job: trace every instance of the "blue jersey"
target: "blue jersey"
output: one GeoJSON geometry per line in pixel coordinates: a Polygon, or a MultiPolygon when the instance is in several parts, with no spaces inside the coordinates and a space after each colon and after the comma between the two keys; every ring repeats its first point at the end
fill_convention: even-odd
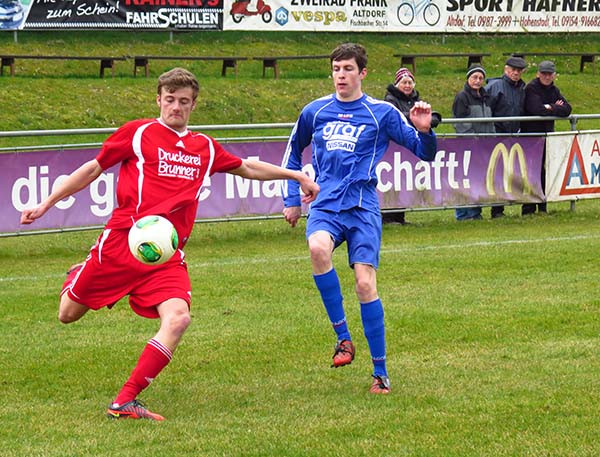
{"type": "MultiPolygon", "coordinates": [[[[389,103],[363,95],[360,99],[350,102],[341,102],[332,94],[309,103],[302,111],[291,133],[282,165],[289,169],[300,170],[302,166],[302,153],[306,146],[312,143],[312,162],[316,175],[315,180],[322,190],[310,207],[337,212],[357,207],[372,211],[379,212],[379,203],[376,189],[377,183],[376,166],[383,156],[391,140],[407,148],[422,159],[430,161],[435,157],[437,146],[435,133],[422,134],[409,124],[403,114],[389,103]]],[[[284,203],[286,207],[301,205],[298,182],[290,180],[284,186],[284,203]]]]}

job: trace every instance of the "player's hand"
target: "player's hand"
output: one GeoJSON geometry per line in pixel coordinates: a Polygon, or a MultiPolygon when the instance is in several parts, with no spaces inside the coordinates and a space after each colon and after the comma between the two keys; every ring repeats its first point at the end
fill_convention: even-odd
{"type": "Polygon", "coordinates": [[[292,207],[288,207],[284,208],[283,213],[285,220],[293,227],[295,227],[301,215],[301,207],[299,206],[296,206],[292,207]]]}
{"type": "Polygon", "coordinates": [[[301,200],[303,203],[308,204],[314,201],[320,191],[319,185],[305,175],[305,176],[300,183],[301,188],[304,194],[301,200]]]}
{"type": "Polygon", "coordinates": [[[431,105],[423,101],[417,101],[411,109],[409,115],[411,121],[417,130],[423,133],[429,133],[431,126],[432,114],[431,105]]]}
{"type": "Polygon", "coordinates": [[[47,211],[41,207],[43,206],[39,206],[37,207],[23,210],[21,215],[20,222],[22,224],[30,224],[43,215],[47,211]]]}
{"type": "Polygon", "coordinates": [[[564,101],[561,99],[558,100],[554,103],[557,105],[562,106],[564,105],[564,101]]]}

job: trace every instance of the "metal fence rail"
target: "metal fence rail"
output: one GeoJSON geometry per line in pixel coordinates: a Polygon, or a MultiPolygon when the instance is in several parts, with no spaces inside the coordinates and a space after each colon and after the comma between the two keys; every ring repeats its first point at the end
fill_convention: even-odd
{"type": "MultiPolygon", "coordinates": [[[[531,116],[480,118],[457,118],[443,119],[441,123],[448,124],[493,122],[520,121],[524,122],[545,120],[566,121],[570,123],[571,132],[561,132],[568,135],[573,131],[577,131],[577,123],[581,120],[600,119],[600,114],[577,114],[567,117],[531,116]]],[[[23,137],[44,137],[78,135],[112,134],[118,128],[91,128],[86,129],[31,130],[25,131],[0,131],[0,138],[23,137]]],[[[234,131],[292,129],[295,123],[268,123],[264,124],[235,124],[213,125],[189,125],[190,130],[206,132],[211,131],[234,131]]],[[[6,147],[0,148],[0,153],[15,152],[23,152],[35,150],[58,149],[62,150],[100,147],[102,143],[88,143],[64,144],[6,147]]],[[[0,237],[55,233],[100,229],[103,226],[85,226],[10,233],[0,233],[0,237]]],[[[267,141],[286,140],[289,135],[256,136],[248,136],[238,137],[230,136],[215,139],[224,143],[242,141],[267,141]]],[[[279,219],[282,215],[244,216],[214,219],[198,219],[196,223],[254,220],[279,219]]],[[[476,136],[540,136],[540,133],[514,134],[497,134],[480,134],[476,136]]],[[[442,133],[437,136],[444,137],[473,136],[473,134],[442,133]]],[[[425,211],[443,209],[448,208],[416,208],[409,211],[425,211]]]]}

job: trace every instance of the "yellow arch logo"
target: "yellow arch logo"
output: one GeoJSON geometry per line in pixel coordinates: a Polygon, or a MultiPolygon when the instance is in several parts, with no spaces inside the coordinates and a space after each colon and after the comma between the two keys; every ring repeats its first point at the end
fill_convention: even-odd
{"type": "Polygon", "coordinates": [[[494,179],[498,162],[501,157],[503,164],[503,185],[505,193],[511,193],[515,167],[515,157],[517,157],[521,174],[521,178],[524,194],[531,194],[532,190],[528,179],[527,168],[524,151],[520,144],[516,143],[512,145],[509,151],[503,143],[499,143],[495,147],[492,152],[488,166],[486,177],[486,188],[489,195],[492,196],[496,195],[494,183],[494,179]]]}

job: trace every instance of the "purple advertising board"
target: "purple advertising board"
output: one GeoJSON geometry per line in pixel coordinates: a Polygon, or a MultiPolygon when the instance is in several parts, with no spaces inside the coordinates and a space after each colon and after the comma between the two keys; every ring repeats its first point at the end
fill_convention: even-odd
{"type": "MultiPolygon", "coordinates": [[[[407,149],[392,143],[377,167],[379,196],[382,208],[439,208],[478,204],[482,205],[506,202],[541,202],[544,198],[541,182],[542,151],[545,139],[541,137],[491,137],[438,139],[438,151],[433,162],[422,162],[407,149]]],[[[82,149],[61,151],[38,151],[0,154],[0,233],[12,233],[20,231],[101,225],[106,223],[116,203],[115,194],[118,166],[107,170],[87,188],[58,203],[42,218],[27,227],[19,224],[20,213],[23,209],[34,206],[51,193],[52,189],[77,167],[96,156],[98,149],[82,149]]],[[[279,214],[282,210],[281,187],[278,181],[259,182],[228,174],[217,173],[205,182],[201,192],[197,219],[279,214]]],[[[254,158],[280,165],[286,142],[227,143],[226,149],[242,158],[254,158]]],[[[304,171],[314,178],[314,171],[310,162],[310,149],[304,151],[304,171]]]]}

